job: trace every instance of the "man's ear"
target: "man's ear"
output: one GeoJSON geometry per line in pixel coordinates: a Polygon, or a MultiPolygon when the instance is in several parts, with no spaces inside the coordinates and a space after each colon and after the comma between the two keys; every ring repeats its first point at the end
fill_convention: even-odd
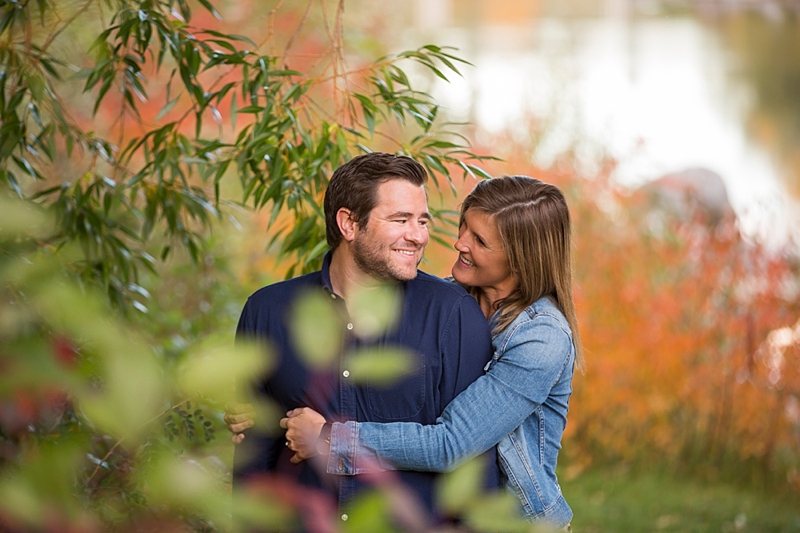
{"type": "Polygon", "coordinates": [[[344,240],[351,242],[355,239],[357,224],[353,219],[352,211],[346,208],[340,208],[337,213],[336,217],[336,221],[344,240]]]}

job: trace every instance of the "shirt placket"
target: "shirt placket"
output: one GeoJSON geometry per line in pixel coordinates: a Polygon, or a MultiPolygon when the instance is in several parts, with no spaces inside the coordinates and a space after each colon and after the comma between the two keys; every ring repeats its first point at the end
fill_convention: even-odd
{"type": "MultiPolygon", "coordinates": [[[[358,420],[357,401],[357,390],[348,366],[348,354],[358,346],[358,340],[354,333],[354,326],[348,312],[344,301],[341,297],[331,294],[332,298],[336,301],[337,308],[345,324],[345,329],[343,337],[342,348],[339,354],[339,415],[341,420],[358,420]]],[[[356,480],[354,476],[338,476],[338,504],[340,519],[344,521],[348,520],[347,507],[356,493],[356,480]]]]}

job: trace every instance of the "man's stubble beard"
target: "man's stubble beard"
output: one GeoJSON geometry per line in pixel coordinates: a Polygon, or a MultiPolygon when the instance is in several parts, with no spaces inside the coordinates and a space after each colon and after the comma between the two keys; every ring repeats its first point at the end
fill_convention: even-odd
{"type": "MultiPolygon", "coordinates": [[[[382,257],[382,245],[371,240],[366,236],[359,236],[353,242],[353,255],[355,263],[363,272],[379,281],[393,283],[409,281],[415,278],[417,274],[416,269],[421,261],[421,257],[418,262],[411,276],[404,274],[401,269],[394,267],[391,262],[382,257]]],[[[394,253],[389,249],[389,253],[394,253]]]]}

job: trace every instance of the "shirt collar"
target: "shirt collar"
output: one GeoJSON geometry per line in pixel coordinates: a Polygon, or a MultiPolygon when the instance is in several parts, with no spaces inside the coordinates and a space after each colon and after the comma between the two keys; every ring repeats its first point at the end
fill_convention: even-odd
{"type": "Polygon", "coordinates": [[[333,290],[331,281],[330,276],[330,266],[333,254],[333,250],[329,250],[324,256],[321,271],[322,285],[324,290],[325,290],[330,294],[335,294],[333,290]]]}

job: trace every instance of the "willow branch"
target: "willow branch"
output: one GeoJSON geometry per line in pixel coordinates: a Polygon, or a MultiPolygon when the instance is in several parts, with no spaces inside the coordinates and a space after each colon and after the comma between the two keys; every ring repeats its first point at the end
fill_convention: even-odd
{"type": "Polygon", "coordinates": [[[310,14],[313,3],[314,0],[309,0],[306,9],[302,18],[295,31],[289,40],[286,45],[283,53],[281,57],[281,64],[283,68],[287,68],[287,57],[290,49],[293,45],[301,30],[307,21],[310,14]]]}

